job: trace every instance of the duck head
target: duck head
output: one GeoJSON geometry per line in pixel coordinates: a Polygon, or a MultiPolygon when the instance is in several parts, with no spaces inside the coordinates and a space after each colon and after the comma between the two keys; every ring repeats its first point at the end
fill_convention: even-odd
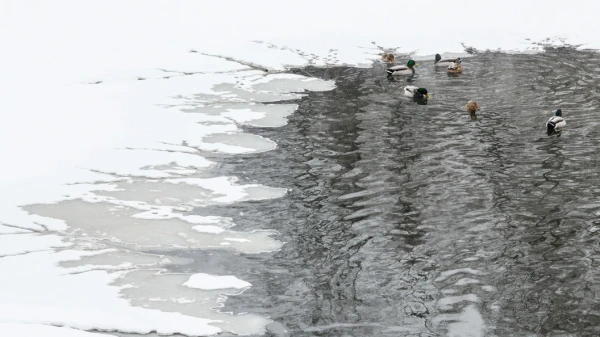
{"type": "Polygon", "coordinates": [[[436,54],[435,57],[435,63],[438,63],[442,58],[440,54],[436,54]]]}
{"type": "Polygon", "coordinates": [[[423,97],[428,99],[429,98],[431,97],[428,94],[427,89],[423,88],[419,88],[415,91],[417,92],[423,96],[423,97]]]}
{"type": "Polygon", "coordinates": [[[562,117],[562,114],[561,109],[557,109],[555,113],[555,117],[556,116],[562,117]]]}
{"type": "Polygon", "coordinates": [[[415,61],[411,59],[411,60],[408,61],[407,66],[408,68],[412,68],[416,66],[418,66],[418,65],[415,61]]]}

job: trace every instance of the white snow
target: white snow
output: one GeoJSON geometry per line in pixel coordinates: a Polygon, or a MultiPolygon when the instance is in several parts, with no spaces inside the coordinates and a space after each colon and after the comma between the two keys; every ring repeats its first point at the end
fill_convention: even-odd
{"type": "Polygon", "coordinates": [[[281,188],[269,188],[257,184],[239,185],[234,184],[239,180],[235,177],[216,177],[207,179],[197,178],[184,178],[166,179],[165,182],[176,184],[187,184],[204,188],[210,190],[216,195],[222,195],[224,196],[214,198],[211,200],[218,202],[227,203],[245,200],[259,200],[267,198],[280,197],[286,194],[286,190],[281,188]],[[266,190],[261,193],[252,193],[248,191],[257,187],[261,187],[266,190]]]}
{"type": "Polygon", "coordinates": [[[201,273],[191,275],[188,281],[184,283],[184,286],[191,288],[206,290],[229,289],[242,289],[246,288],[251,287],[251,284],[245,281],[241,280],[234,276],[219,276],[201,273]]]}
{"type": "Polygon", "coordinates": [[[225,238],[223,239],[227,241],[240,242],[250,242],[252,241],[244,238],[225,238]]]}
{"type": "Polygon", "coordinates": [[[46,250],[59,247],[67,247],[71,244],[63,242],[63,238],[57,235],[22,234],[14,235],[8,235],[0,235],[0,257],[23,254],[25,253],[46,250]]]}
{"type": "Polygon", "coordinates": [[[3,272],[0,278],[0,289],[23,289],[19,291],[3,291],[0,306],[0,321],[13,323],[46,324],[88,330],[118,331],[144,334],[155,330],[161,334],[171,334],[180,333],[192,336],[213,334],[219,332],[219,328],[209,325],[210,320],[177,314],[132,307],[127,300],[119,296],[119,287],[106,285],[121,275],[117,273],[108,273],[101,270],[70,274],[68,269],[57,267],[56,264],[62,261],[72,261],[93,253],[70,250],[59,252],[44,251],[22,255],[0,258],[0,268],[3,272]]]}
{"type": "Polygon", "coordinates": [[[228,111],[222,114],[223,116],[231,119],[239,123],[244,123],[255,120],[263,118],[267,115],[263,112],[256,112],[249,109],[228,109],[228,111]]]}
{"type": "Polygon", "coordinates": [[[0,335],[10,337],[114,337],[114,335],[103,334],[86,332],[69,328],[35,324],[24,324],[6,323],[0,322],[0,335]]]}
{"type": "Polygon", "coordinates": [[[29,230],[21,228],[17,228],[0,224],[0,235],[5,234],[12,234],[27,233],[31,232],[29,230]]]}
{"type": "Polygon", "coordinates": [[[204,233],[219,234],[225,231],[225,230],[220,227],[208,225],[196,225],[198,226],[193,226],[192,229],[198,232],[204,233]]]}

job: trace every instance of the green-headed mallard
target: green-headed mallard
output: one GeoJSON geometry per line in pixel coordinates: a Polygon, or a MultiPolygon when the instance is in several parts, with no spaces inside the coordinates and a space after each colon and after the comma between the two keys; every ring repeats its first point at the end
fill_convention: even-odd
{"type": "Polygon", "coordinates": [[[390,75],[414,75],[415,72],[414,67],[419,65],[417,64],[416,64],[414,60],[409,60],[406,66],[402,66],[400,65],[391,67],[386,70],[386,72],[390,75]]]}
{"type": "Polygon", "coordinates": [[[423,88],[415,87],[417,86],[407,85],[409,86],[404,87],[404,95],[406,96],[415,98],[416,100],[427,99],[431,96],[428,95],[427,89],[423,88]]]}
{"type": "Polygon", "coordinates": [[[559,109],[555,111],[555,116],[553,116],[547,121],[546,125],[547,131],[547,135],[550,136],[557,133],[560,135],[561,129],[566,126],[566,122],[562,116],[562,114],[561,109],[559,109]]]}

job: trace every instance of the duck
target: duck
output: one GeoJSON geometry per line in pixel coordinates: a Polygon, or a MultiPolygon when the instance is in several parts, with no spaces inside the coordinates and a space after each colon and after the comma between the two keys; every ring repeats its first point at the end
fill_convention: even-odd
{"type": "Polygon", "coordinates": [[[462,73],[463,68],[462,68],[460,59],[456,59],[456,61],[448,66],[447,68],[447,72],[450,73],[456,74],[457,73],[462,73]]]}
{"type": "Polygon", "coordinates": [[[550,118],[547,122],[546,124],[547,134],[549,136],[556,134],[560,135],[562,128],[566,126],[566,122],[562,116],[562,112],[561,109],[559,109],[555,111],[555,115],[550,118]]]}
{"type": "Polygon", "coordinates": [[[480,105],[478,102],[471,100],[466,104],[466,110],[469,112],[471,120],[477,120],[476,110],[477,111],[481,110],[480,109],[480,105]]]}
{"type": "Polygon", "coordinates": [[[402,66],[400,65],[391,67],[386,70],[386,72],[390,75],[414,75],[415,71],[414,67],[419,65],[412,59],[408,61],[406,66],[402,66]]]}
{"type": "Polygon", "coordinates": [[[421,100],[431,98],[428,94],[427,89],[409,85],[409,86],[404,87],[404,95],[408,97],[412,97],[416,100],[421,100]]]}
{"type": "Polygon", "coordinates": [[[478,102],[471,100],[467,102],[466,109],[469,113],[475,113],[475,112],[480,110],[480,105],[478,102]]]}
{"type": "Polygon", "coordinates": [[[396,62],[394,54],[390,53],[384,53],[382,56],[382,62],[387,63],[394,63],[396,62]]]}
{"type": "Polygon", "coordinates": [[[435,57],[435,61],[434,63],[435,67],[447,67],[451,65],[457,61],[457,60],[460,61],[460,58],[444,58],[443,60],[440,54],[436,54],[435,57]]]}

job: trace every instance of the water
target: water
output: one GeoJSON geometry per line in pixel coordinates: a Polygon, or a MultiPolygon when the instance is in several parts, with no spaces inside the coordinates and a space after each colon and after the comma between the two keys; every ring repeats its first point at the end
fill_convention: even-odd
{"type": "Polygon", "coordinates": [[[481,54],[463,61],[465,72],[457,77],[436,71],[425,61],[412,79],[387,80],[379,63],[368,69],[346,67],[293,69],[336,82],[336,90],[312,93],[292,103],[300,105],[284,127],[272,129],[249,127],[245,130],[277,142],[275,151],[218,158],[220,174],[242,176],[245,182],[290,189],[285,197],[194,209],[196,214],[232,217],[238,231],[257,229],[277,230],[277,239],[286,243],[277,253],[235,255],[231,252],[181,252],[196,261],[175,271],[234,270],[236,276],[253,284],[252,288],[227,300],[224,311],[249,312],[269,317],[278,323],[270,327],[269,335],[320,336],[590,336],[600,335],[600,305],[598,300],[600,207],[600,173],[598,166],[600,135],[597,126],[597,110],[600,103],[600,54],[560,47],[539,55],[481,54]],[[546,137],[544,123],[560,107],[568,125],[561,137],[546,137]],[[418,105],[401,95],[401,88],[409,83],[427,88],[432,97],[426,105],[418,105]],[[472,98],[483,106],[475,121],[470,118],[463,106],[472,98]]]}

